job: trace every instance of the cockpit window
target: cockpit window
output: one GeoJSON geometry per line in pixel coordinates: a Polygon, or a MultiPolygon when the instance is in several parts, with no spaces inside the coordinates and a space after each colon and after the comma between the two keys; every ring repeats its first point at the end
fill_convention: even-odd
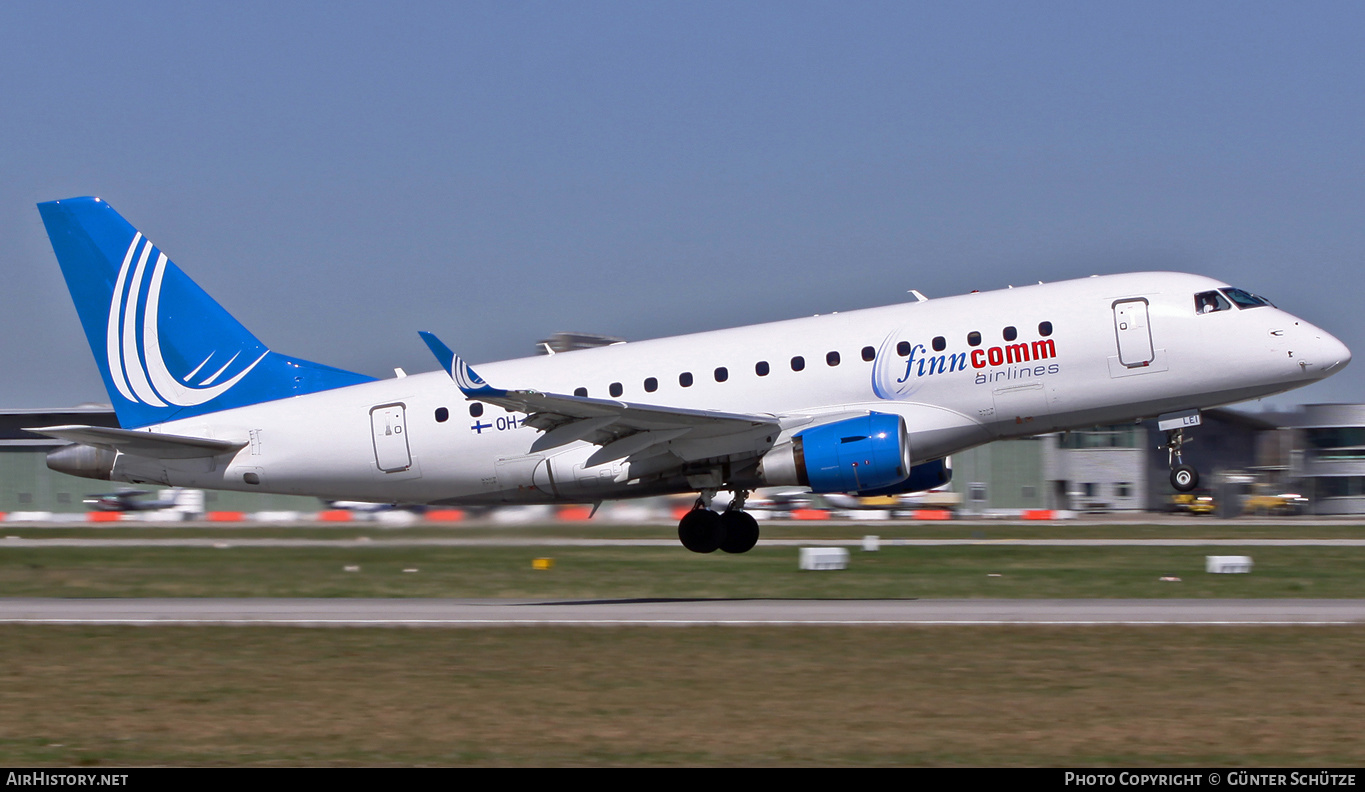
{"type": "Polygon", "coordinates": [[[1269,301],[1264,298],[1241,289],[1235,288],[1228,288],[1221,291],[1231,300],[1241,308],[1251,308],[1263,306],[1273,306],[1269,301]]]}
{"type": "Polygon", "coordinates": [[[1217,291],[1210,291],[1201,293],[1195,295],[1195,302],[1196,312],[1200,314],[1204,314],[1222,311],[1231,310],[1232,306],[1224,296],[1217,291]]]}

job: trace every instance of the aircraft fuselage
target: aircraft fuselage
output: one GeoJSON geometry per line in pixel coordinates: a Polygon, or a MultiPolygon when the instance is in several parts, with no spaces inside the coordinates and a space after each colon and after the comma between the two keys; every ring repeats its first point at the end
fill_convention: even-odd
{"type": "MultiPolygon", "coordinates": [[[[1228,288],[1213,278],[1156,272],[1099,276],[479,365],[481,375],[501,388],[579,395],[666,407],[779,416],[783,429],[735,440],[742,447],[726,456],[723,484],[755,488],[767,482],[734,459],[757,459],[804,427],[840,416],[880,413],[902,416],[915,465],[998,439],[1117,422],[1258,398],[1313,382],[1345,367],[1351,353],[1325,331],[1270,305],[1230,305],[1202,314],[1195,296],[1228,288]]],[[[524,424],[525,415],[465,397],[443,372],[359,384],[162,423],[149,431],[246,443],[232,456],[171,460],[120,454],[109,477],[119,481],[409,503],[473,504],[583,502],[704,489],[705,461],[680,469],[653,458],[584,464],[598,447],[583,440],[539,453],[529,451],[541,432],[524,424]]]]}

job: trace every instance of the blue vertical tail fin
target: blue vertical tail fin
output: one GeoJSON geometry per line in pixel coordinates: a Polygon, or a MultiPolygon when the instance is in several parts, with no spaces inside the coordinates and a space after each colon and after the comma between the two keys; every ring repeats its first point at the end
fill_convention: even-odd
{"type": "Polygon", "coordinates": [[[162,252],[100,198],[85,197],[43,203],[37,205],[121,426],[132,428],[371,381],[371,377],[284,356],[270,350],[177,267],[162,252]]]}

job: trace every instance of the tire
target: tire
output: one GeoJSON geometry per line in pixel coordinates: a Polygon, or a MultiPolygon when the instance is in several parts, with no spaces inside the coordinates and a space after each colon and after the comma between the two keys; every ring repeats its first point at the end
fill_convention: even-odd
{"type": "Polygon", "coordinates": [[[1170,472],[1170,480],[1172,485],[1177,491],[1184,492],[1188,492],[1197,488],[1199,483],[1199,475],[1197,471],[1194,467],[1187,465],[1178,465],[1170,472]]]}
{"type": "Polygon", "coordinates": [[[759,537],[759,527],[755,518],[747,512],[741,511],[727,511],[720,516],[724,536],[720,544],[720,549],[726,553],[737,554],[747,552],[754,547],[759,537]]]}
{"type": "Polygon", "coordinates": [[[720,515],[708,509],[693,509],[680,520],[678,530],[679,539],[685,548],[695,553],[711,553],[720,548],[725,538],[725,534],[720,515]]]}

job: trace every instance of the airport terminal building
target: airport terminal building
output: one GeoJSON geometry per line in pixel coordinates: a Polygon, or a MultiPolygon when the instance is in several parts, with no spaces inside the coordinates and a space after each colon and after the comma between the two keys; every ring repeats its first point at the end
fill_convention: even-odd
{"type": "Polygon", "coordinates": [[[1365,404],[1318,404],[1305,406],[1303,410],[1285,415],[1288,431],[1298,442],[1289,450],[1288,467],[1294,478],[1300,481],[1317,514],[1365,514],[1365,404]]]}
{"type": "MultiPolygon", "coordinates": [[[[998,442],[953,456],[953,489],[961,494],[963,510],[979,514],[1027,509],[1059,509],[1086,512],[1171,510],[1174,492],[1168,480],[1169,467],[1163,434],[1151,420],[998,442]]],[[[1204,410],[1201,426],[1189,432],[1183,458],[1201,472],[1201,488],[1223,488],[1236,497],[1255,492],[1303,494],[1308,512],[1325,515],[1365,513],[1365,404],[1318,404],[1287,412],[1246,413],[1227,409],[1204,410]]]]}

